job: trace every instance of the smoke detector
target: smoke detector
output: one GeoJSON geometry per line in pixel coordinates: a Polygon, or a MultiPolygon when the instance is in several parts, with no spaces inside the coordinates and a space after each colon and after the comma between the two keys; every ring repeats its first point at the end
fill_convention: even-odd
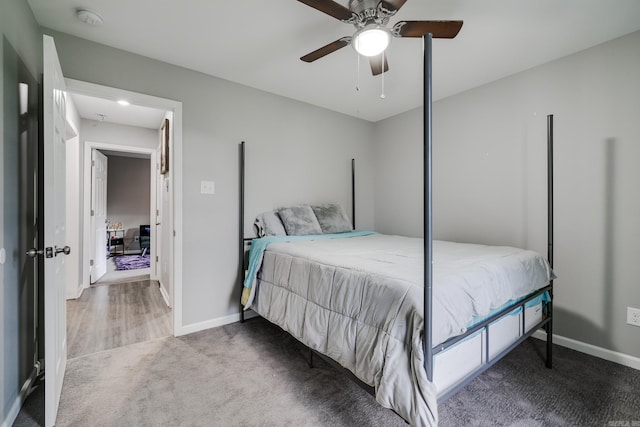
{"type": "Polygon", "coordinates": [[[82,8],[78,8],[76,11],[76,17],[82,22],[94,26],[98,26],[103,24],[103,18],[97,13],[87,9],[82,8]]]}

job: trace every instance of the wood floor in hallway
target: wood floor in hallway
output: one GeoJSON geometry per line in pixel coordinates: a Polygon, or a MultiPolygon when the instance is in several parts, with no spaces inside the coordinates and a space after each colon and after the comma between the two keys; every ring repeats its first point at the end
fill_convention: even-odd
{"type": "Polygon", "coordinates": [[[85,289],[79,299],[67,301],[67,323],[68,357],[70,359],[100,351],[171,335],[171,310],[164,301],[157,281],[142,280],[133,282],[96,286],[85,289]]]}

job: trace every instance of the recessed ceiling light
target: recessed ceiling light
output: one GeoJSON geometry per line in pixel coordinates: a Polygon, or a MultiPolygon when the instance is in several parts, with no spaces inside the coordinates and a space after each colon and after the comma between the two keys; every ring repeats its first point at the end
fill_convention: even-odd
{"type": "Polygon", "coordinates": [[[117,103],[122,106],[127,106],[131,104],[126,100],[118,100],[117,103]]]}
{"type": "Polygon", "coordinates": [[[89,25],[96,26],[102,25],[104,21],[102,17],[97,13],[87,9],[82,8],[78,8],[76,11],[76,17],[81,21],[89,25]]]}

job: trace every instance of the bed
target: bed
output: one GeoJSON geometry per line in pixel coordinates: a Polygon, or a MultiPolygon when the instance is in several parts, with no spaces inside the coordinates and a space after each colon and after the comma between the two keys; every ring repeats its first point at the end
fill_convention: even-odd
{"type": "MultiPolygon", "coordinates": [[[[433,241],[431,225],[431,100],[429,92],[425,97],[425,239],[381,235],[373,232],[344,230],[308,231],[278,230],[265,237],[250,239],[244,237],[244,143],[241,144],[240,253],[239,277],[242,283],[241,319],[249,308],[285,330],[311,349],[345,369],[385,407],[392,409],[413,426],[438,425],[437,403],[449,397],[497,361],[538,329],[544,327],[547,333],[546,365],[551,369],[552,353],[553,244],[552,153],[552,115],[548,121],[548,206],[549,250],[547,260],[535,252],[509,247],[497,247],[433,241]],[[247,243],[251,246],[248,266],[244,262],[247,243]]],[[[430,90],[430,38],[425,36],[425,93],[430,90]]],[[[306,221],[293,214],[294,227],[306,221]]],[[[352,219],[355,219],[355,197],[352,193],[352,219]]],[[[262,218],[262,225],[268,227],[271,220],[262,218]]],[[[352,172],[352,191],[355,186],[352,172]]]]}
{"type": "Polygon", "coordinates": [[[473,328],[483,318],[509,307],[505,320],[494,321],[436,359],[436,380],[430,383],[424,369],[423,335],[424,327],[422,267],[422,239],[358,231],[338,234],[264,237],[253,241],[245,289],[244,308],[251,308],[261,316],[282,328],[311,349],[331,358],[375,390],[375,397],[380,404],[393,410],[413,425],[434,425],[437,421],[437,400],[467,375],[489,363],[505,348],[542,321],[540,306],[546,297],[545,289],[553,276],[549,264],[535,252],[512,248],[434,241],[433,343],[436,348],[473,328]],[[473,355],[474,362],[456,360],[454,355],[462,350],[473,355]],[[521,308],[512,304],[537,294],[521,308]],[[493,340],[484,344],[488,330],[493,334],[493,340]],[[509,322],[501,327],[499,322],[509,322]],[[488,357],[482,350],[489,350],[488,357]]]}

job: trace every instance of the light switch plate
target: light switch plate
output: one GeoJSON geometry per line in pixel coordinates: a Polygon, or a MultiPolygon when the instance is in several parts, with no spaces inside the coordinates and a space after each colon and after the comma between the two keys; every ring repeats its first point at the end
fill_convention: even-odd
{"type": "Polygon", "coordinates": [[[201,194],[215,194],[215,182],[213,181],[201,181],[201,191],[200,189],[201,194]]]}

